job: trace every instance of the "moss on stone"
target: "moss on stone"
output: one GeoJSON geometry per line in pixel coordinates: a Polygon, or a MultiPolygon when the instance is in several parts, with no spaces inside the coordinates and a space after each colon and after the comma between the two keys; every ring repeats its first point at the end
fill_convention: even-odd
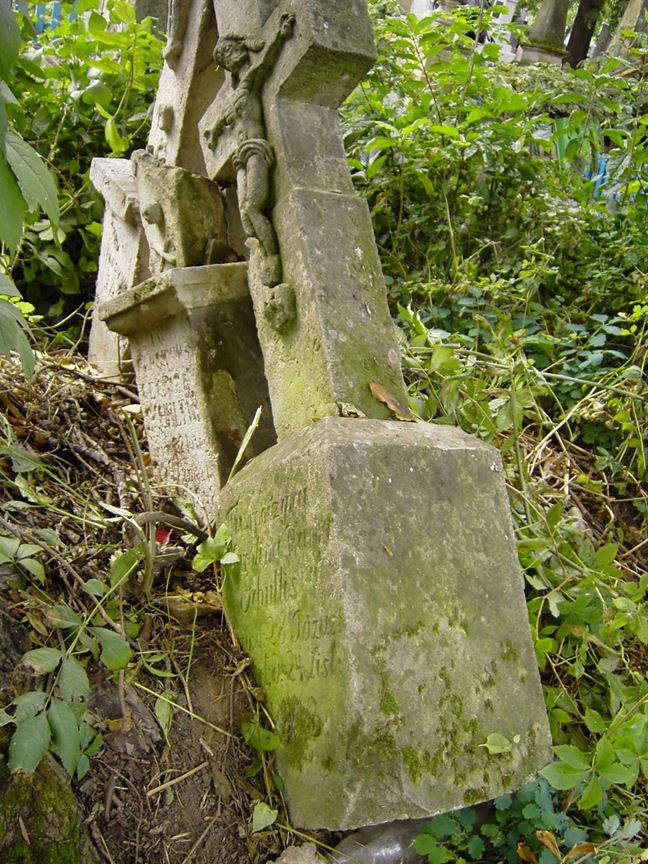
{"type": "Polygon", "coordinates": [[[398,704],[393,694],[390,689],[388,678],[384,673],[381,678],[380,699],[380,708],[383,713],[387,715],[397,715],[399,710],[398,704]]]}
{"type": "Polygon", "coordinates": [[[21,772],[10,774],[6,760],[8,736],[4,733],[0,738],[0,860],[5,864],[93,864],[97,860],[85,831],[73,793],[64,774],[51,757],[47,756],[33,775],[28,775],[21,772]],[[23,832],[27,833],[28,843],[23,832]]]}
{"type": "Polygon", "coordinates": [[[487,790],[483,788],[479,789],[473,788],[465,790],[464,797],[464,802],[466,806],[468,806],[482,802],[488,798],[488,794],[487,790]]]}

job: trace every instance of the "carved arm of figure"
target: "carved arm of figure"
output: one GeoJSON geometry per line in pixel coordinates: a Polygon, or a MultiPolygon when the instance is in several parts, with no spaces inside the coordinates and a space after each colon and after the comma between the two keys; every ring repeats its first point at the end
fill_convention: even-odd
{"type": "Polygon", "coordinates": [[[293,34],[295,22],[295,16],[292,12],[281,16],[277,32],[272,40],[266,44],[265,49],[256,62],[252,64],[248,72],[244,75],[242,80],[249,75],[254,77],[254,82],[252,86],[255,89],[260,88],[263,84],[268,74],[278,60],[284,42],[288,40],[293,34]]]}
{"type": "Polygon", "coordinates": [[[182,53],[188,22],[190,3],[186,0],[171,0],[169,8],[168,23],[168,41],[163,53],[167,65],[174,70],[182,53]]]}

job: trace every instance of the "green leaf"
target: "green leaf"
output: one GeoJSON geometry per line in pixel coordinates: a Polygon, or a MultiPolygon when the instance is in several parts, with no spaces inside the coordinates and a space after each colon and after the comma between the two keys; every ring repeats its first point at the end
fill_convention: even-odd
{"type": "Polygon", "coordinates": [[[428,128],[432,131],[444,136],[454,138],[460,138],[460,133],[455,127],[444,124],[433,124],[428,128]]]}
{"type": "Polygon", "coordinates": [[[110,572],[111,587],[115,587],[125,581],[134,571],[140,563],[140,557],[132,550],[127,550],[112,562],[110,572]]]}
{"type": "MultiPolygon", "coordinates": [[[[13,349],[18,352],[26,379],[31,380],[35,364],[35,357],[25,333],[28,329],[27,323],[17,307],[12,303],[0,297],[0,352],[8,356],[13,349]]],[[[4,208],[0,207],[0,214],[4,208]]],[[[3,217],[0,215],[0,222],[3,217]]]]}
{"type": "Polygon", "coordinates": [[[587,778],[589,772],[575,768],[563,762],[554,762],[541,770],[540,774],[550,783],[553,788],[560,790],[568,790],[576,787],[587,778]]]}
{"type": "Polygon", "coordinates": [[[53,176],[36,150],[29,144],[14,130],[10,128],[7,132],[6,139],[6,158],[14,173],[29,210],[43,209],[52,223],[58,224],[59,210],[57,190],[53,176]]]}
{"type": "Polygon", "coordinates": [[[473,860],[477,861],[481,860],[485,850],[485,845],[479,836],[473,836],[468,843],[467,848],[469,854],[473,860]]]}
{"type": "Polygon", "coordinates": [[[245,741],[256,750],[259,752],[276,750],[280,745],[280,739],[278,735],[272,731],[265,728],[256,720],[244,722],[241,727],[245,741]]]}
{"type": "Polygon", "coordinates": [[[47,694],[42,691],[30,691],[16,697],[13,702],[16,708],[15,715],[16,724],[20,724],[27,719],[34,716],[42,711],[47,701],[47,694]]]}
{"type": "Polygon", "coordinates": [[[69,775],[73,776],[77,766],[81,753],[78,722],[72,710],[68,704],[58,699],[53,699],[48,712],[49,724],[53,734],[53,752],[58,756],[69,775]]]}
{"type": "Polygon", "coordinates": [[[272,808],[264,802],[257,802],[254,807],[252,821],[252,833],[258,832],[274,824],[278,815],[278,810],[272,808]]]}
{"type": "Polygon", "coordinates": [[[239,556],[233,552],[226,552],[220,560],[222,565],[228,565],[240,562],[239,556]]]}
{"type": "MultiPolygon", "coordinates": [[[[22,234],[26,205],[16,179],[5,158],[4,154],[0,149],[0,191],[2,195],[2,206],[0,206],[0,243],[4,243],[8,248],[10,252],[15,252],[20,241],[22,234]]],[[[0,0],[1,4],[6,0],[0,0]]]]}
{"type": "Polygon", "coordinates": [[[59,547],[62,543],[61,539],[55,531],[49,528],[39,528],[34,531],[35,534],[46,543],[54,548],[59,547]]]}
{"type": "Polygon", "coordinates": [[[129,143],[118,131],[115,118],[111,116],[107,119],[105,129],[105,138],[112,151],[117,154],[122,154],[128,149],[129,143]]]}
{"type": "Polygon", "coordinates": [[[427,854],[428,860],[428,864],[444,864],[451,861],[455,858],[454,854],[446,847],[442,845],[438,845],[427,854]]]}
{"type": "Polygon", "coordinates": [[[598,805],[602,799],[602,788],[600,782],[597,777],[593,777],[587,785],[584,791],[578,801],[578,805],[579,809],[584,810],[590,809],[598,805]]]}
{"type": "Polygon", "coordinates": [[[95,578],[91,578],[83,584],[83,590],[88,594],[95,597],[102,597],[108,589],[106,584],[95,578]]]}
{"type": "MultiPolygon", "coordinates": [[[[0,272],[0,294],[12,297],[21,297],[20,293],[16,287],[13,281],[7,274],[0,272]]],[[[0,147],[1,149],[1,142],[0,147]]]]}
{"type": "Polygon", "coordinates": [[[79,758],[77,766],[76,773],[77,780],[81,780],[87,773],[90,767],[90,762],[88,756],[84,753],[82,753],[79,758]]]}
{"type": "MultiPolygon", "coordinates": [[[[229,529],[226,525],[221,525],[217,531],[214,537],[210,537],[198,545],[196,554],[192,562],[193,569],[198,573],[203,572],[211,565],[222,560],[228,554],[227,550],[231,542],[231,533],[229,529]]],[[[225,563],[234,563],[232,560],[225,563]]]]}
{"type": "Polygon", "coordinates": [[[4,709],[0,709],[0,727],[2,727],[14,721],[13,719],[4,709]]]}
{"type": "Polygon", "coordinates": [[[26,719],[18,725],[12,737],[9,748],[8,768],[13,772],[20,770],[28,774],[32,774],[38,766],[48,748],[51,738],[50,727],[45,713],[41,712],[35,716],[26,719]]]}
{"type": "Polygon", "coordinates": [[[48,611],[47,616],[51,624],[56,627],[63,629],[69,629],[76,628],[82,625],[83,621],[82,617],[68,607],[62,604],[56,604],[52,609],[48,611]]]}
{"type": "Polygon", "coordinates": [[[561,761],[574,768],[587,771],[590,767],[590,763],[585,753],[578,748],[572,745],[559,745],[553,748],[555,754],[561,761]]]}
{"type": "Polygon", "coordinates": [[[27,473],[38,470],[44,467],[44,464],[37,454],[18,444],[8,444],[0,445],[0,452],[4,455],[10,457],[12,465],[12,470],[17,473],[27,473]]]}
{"type": "Polygon", "coordinates": [[[126,639],[122,636],[114,631],[98,627],[90,627],[90,632],[97,638],[101,645],[102,650],[101,657],[102,662],[111,670],[118,670],[124,668],[130,660],[132,654],[131,649],[126,639]]]}
{"type": "Polygon", "coordinates": [[[414,850],[420,855],[426,856],[438,846],[438,843],[435,837],[427,833],[422,833],[417,836],[414,843],[414,850]]]}
{"type": "Polygon", "coordinates": [[[504,736],[499,733],[492,733],[487,736],[486,742],[478,746],[486,748],[491,755],[510,753],[513,744],[504,736]]]}
{"type": "Polygon", "coordinates": [[[12,10],[10,0],[0,0],[0,77],[6,78],[18,59],[20,46],[20,30],[16,16],[12,10]]]}
{"type": "Polygon", "coordinates": [[[13,562],[17,555],[20,544],[20,539],[12,536],[2,535],[4,536],[0,536],[0,563],[6,563],[13,562]]]}
{"type": "Polygon", "coordinates": [[[155,715],[167,741],[170,730],[172,725],[174,713],[174,704],[176,697],[174,693],[170,691],[165,691],[156,701],[154,709],[155,715]]]}
{"type": "Polygon", "coordinates": [[[30,666],[35,673],[39,675],[50,673],[58,666],[62,656],[62,651],[58,649],[48,648],[39,648],[27,652],[23,657],[23,661],[26,665],[30,666]]]}
{"type": "Polygon", "coordinates": [[[590,732],[598,734],[602,734],[606,732],[607,724],[598,712],[588,707],[585,712],[585,725],[590,732]]]}
{"type": "Polygon", "coordinates": [[[460,831],[460,827],[452,816],[443,814],[434,818],[424,826],[424,833],[437,838],[448,837],[453,835],[460,831]]]}
{"type": "Polygon", "coordinates": [[[608,783],[613,784],[621,784],[630,785],[634,780],[636,776],[635,772],[629,767],[617,762],[597,772],[599,776],[608,783]]]}
{"type": "Polygon", "coordinates": [[[86,671],[78,660],[73,657],[67,657],[63,662],[58,679],[58,686],[62,698],[68,701],[81,700],[87,700],[90,692],[90,684],[86,671]]]}
{"type": "Polygon", "coordinates": [[[41,562],[31,558],[19,559],[19,566],[26,570],[41,584],[45,584],[45,571],[41,562]]]}

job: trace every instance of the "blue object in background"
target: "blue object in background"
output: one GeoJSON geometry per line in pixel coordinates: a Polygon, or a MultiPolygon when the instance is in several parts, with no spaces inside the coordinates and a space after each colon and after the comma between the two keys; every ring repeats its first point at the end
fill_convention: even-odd
{"type": "MultiPolygon", "coordinates": [[[[57,0],[53,2],[45,3],[36,4],[35,11],[36,18],[35,27],[36,34],[41,34],[46,29],[55,28],[60,24],[62,16],[62,10],[61,3],[57,0]]],[[[76,2],[74,2],[69,16],[69,20],[75,20],[77,16],[76,11],[76,2]]]]}
{"type": "Polygon", "coordinates": [[[594,181],[594,184],[592,192],[593,197],[597,197],[601,192],[602,188],[605,184],[607,179],[607,157],[603,155],[599,155],[598,164],[595,172],[588,170],[586,173],[586,178],[594,181]]]}

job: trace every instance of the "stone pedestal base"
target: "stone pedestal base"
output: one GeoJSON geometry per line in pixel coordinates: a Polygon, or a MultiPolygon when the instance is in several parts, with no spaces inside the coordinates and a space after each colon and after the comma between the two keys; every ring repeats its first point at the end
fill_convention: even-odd
{"type": "Polygon", "coordinates": [[[262,421],[249,447],[248,458],[272,445],[275,440],[272,418],[247,282],[246,263],[170,269],[101,306],[99,314],[111,330],[129,338],[150,449],[159,479],[176,495],[195,498],[209,518],[213,516],[217,491],[227,478],[240,445],[258,407],[263,408],[262,421]]]}
{"type": "Polygon", "coordinates": [[[498,454],[493,448],[455,429],[390,421],[326,418],[260,455],[221,491],[218,519],[230,527],[240,563],[227,567],[223,589],[226,608],[235,633],[250,656],[282,742],[276,756],[294,825],[306,828],[343,829],[397,819],[421,817],[473,804],[519,787],[550,758],[550,739],[530,633],[504,480],[498,454]],[[510,752],[491,755],[483,744],[492,732],[511,741],[510,752]]]}
{"type": "Polygon", "coordinates": [[[518,46],[514,61],[522,65],[530,65],[542,63],[561,66],[566,53],[563,49],[552,49],[530,44],[518,46]]]}

